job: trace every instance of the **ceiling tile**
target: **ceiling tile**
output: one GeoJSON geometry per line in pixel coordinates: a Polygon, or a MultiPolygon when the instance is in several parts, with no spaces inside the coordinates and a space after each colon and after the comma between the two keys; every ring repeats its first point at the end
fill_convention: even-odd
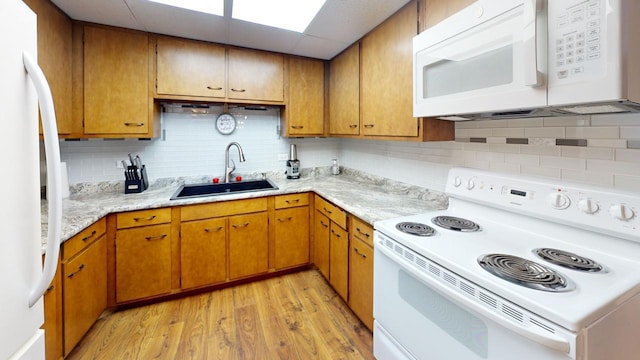
{"type": "Polygon", "coordinates": [[[231,19],[229,25],[229,31],[228,40],[229,44],[263,50],[267,50],[276,52],[289,53],[302,34],[291,31],[282,30],[262,25],[231,19]]]}
{"type": "Polygon", "coordinates": [[[65,12],[69,16],[73,19],[110,25],[127,28],[141,30],[147,30],[140,26],[124,1],[124,0],[52,0],[52,2],[65,12]]]}
{"type": "Polygon", "coordinates": [[[298,55],[327,60],[331,59],[351,44],[349,43],[344,43],[336,41],[319,38],[313,36],[303,35],[292,49],[290,53],[294,55],[298,55]]]}

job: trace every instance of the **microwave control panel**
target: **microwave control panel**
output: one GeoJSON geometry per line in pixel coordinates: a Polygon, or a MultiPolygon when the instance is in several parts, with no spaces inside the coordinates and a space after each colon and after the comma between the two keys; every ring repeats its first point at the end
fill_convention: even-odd
{"type": "Polygon", "coordinates": [[[607,0],[569,0],[565,1],[548,1],[549,47],[549,81],[553,83],[559,83],[578,82],[600,77],[606,75],[607,17],[606,6],[607,0]]]}

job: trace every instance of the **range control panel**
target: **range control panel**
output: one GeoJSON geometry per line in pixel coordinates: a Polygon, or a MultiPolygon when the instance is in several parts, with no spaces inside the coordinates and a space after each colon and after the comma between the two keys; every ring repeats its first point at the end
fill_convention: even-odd
{"type": "Polygon", "coordinates": [[[447,194],[453,198],[469,201],[528,215],[547,220],[634,240],[640,241],[640,195],[615,189],[584,185],[557,180],[496,173],[466,168],[455,168],[450,170],[446,190],[447,194]]]}

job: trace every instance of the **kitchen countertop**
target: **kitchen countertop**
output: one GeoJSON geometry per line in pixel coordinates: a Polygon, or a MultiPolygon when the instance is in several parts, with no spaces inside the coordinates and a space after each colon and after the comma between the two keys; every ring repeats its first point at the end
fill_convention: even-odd
{"type": "MultiPolygon", "coordinates": [[[[304,169],[300,179],[290,180],[280,173],[270,173],[266,175],[279,189],[273,190],[172,200],[170,198],[182,183],[204,183],[211,177],[168,179],[161,179],[154,181],[145,192],[134,194],[123,194],[123,182],[119,182],[77,185],[72,188],[72,195],[63,201],[62,233],[60,238],[64,242],[109,213],[224,201],[313,191],[353,215],[370,224],[376,221],[425,212],[430,210],[447,208],[448,202],[447,197],[444,193],[395,181],[344,168],[339,176],[330,175],[326,168],[304,169]]],[[[43,250],[46,246],[47,226],[46,222],[47,202],[42,201],[42,234],[43,250]]],[[[259,178],[261,174],[242,174],[245,179],[259,178]]]]}

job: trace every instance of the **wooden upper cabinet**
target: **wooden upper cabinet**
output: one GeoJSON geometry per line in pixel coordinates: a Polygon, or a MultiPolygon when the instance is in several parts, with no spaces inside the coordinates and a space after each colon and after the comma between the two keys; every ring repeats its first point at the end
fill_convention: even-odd
{"type": "Polygon", "coordinates": [[[224,98],[226,93],[226,50],[224,46],[163,36],[157,37],[156,54],[156,95],[192,96],[210,98],[224,98]]]}
{"type": "Polygon", "coordinates": [[[228,48],[228,83],[229,89],[227,95],[228,99],[249,100],[275,102],[284,102],[284,55],[248,49],[228,48]]]}
{"type": "Polygon", "coordinates": [[[420,18],[420,27],[419,31],[421,32],[459,11],[465,7],[473,3],[476,0],[419,0],[420,18]]]}
{"type": "Polygon", "coordinates": [[[360,108],[361,114],[362,131],[365,135],[415,137],[419,136],[419,124],[418,119],[413,117],[413,60],[412,39],[417,33],[417,22],[418,10],[416,1],[412,1],[363,38],[361,45],[361,104],[360,108]]]}
{"type": "Polygon", "coordinates": [[[53,98],[58,130],[59,134],[63,136],[74,133],[82,133],[82,123],[73,124],[72,120],[72,34],[73,28],[71,19],[48,0],[25,0],[26,4],[37,14],[38,62],[49,84],[53,98]]]}
{"type": "Polygon", "coordinates": [[[285,132],[285,136],[324,135],[324,76],[324,62],[319,60],[295,57],[288,58],[288,100],[286,106],[284,118],[286,122],[285,132]]]}
{"type": "Polygon", "coordinates": [[[92,26],[84,26],[84,85],[84,134],[111,134],[115,135],[136,134],[141,137],[148,136],[152,128],[150,121],[150,103],[148,74],[149,70],[149,47],[148,34],[129,30],[92,26]]]}
{"type": "Polygon", "coordinates": [[[360,96],[360,75],[359,71],[360,55],[359,44],[356,43],[330,61],[329,76],[329,131],[331,135],[358,135],[360,132],[360,112],[359,108],[360,96]]]}

